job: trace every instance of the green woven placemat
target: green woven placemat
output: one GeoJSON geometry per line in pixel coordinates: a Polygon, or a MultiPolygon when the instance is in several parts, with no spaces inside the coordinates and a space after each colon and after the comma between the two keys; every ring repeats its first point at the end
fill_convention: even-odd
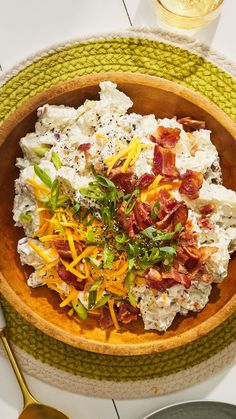
{"type": "MultiPolygon", "coordinates": [[[[24,102],[38,93],[63,81],[87,74],[111,71],[143,73],[165,78],[177,82],[202,94],[221,108],[232,120],[236,122],[236,82],[232,77],[213,63],[190,51],[159,40],[147,39],[128,32],[123,36],[111,36],[106,39],[102,38],[80,41],[43,53],[12,70],[3,78],[4,82],[0,90],[0,125],[16,109],[24,102]]],[[[156,354],[128,357],[101,355],[73,348],[44,334],[22,319],[4,300],[3,306],[7,321],[7,332],[10,338],[16,345],[42,362],[72,374],[91,379],[121,382],[153,379],[168,376],[199,364],[213,356],[236,340],[236,313],[221,325],[206,335],[191,343],[172,350],[156,354]]]]}

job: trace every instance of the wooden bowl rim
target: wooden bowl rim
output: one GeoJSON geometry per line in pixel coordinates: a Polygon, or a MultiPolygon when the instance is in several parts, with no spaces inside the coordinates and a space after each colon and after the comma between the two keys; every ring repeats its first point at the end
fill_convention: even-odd
{"type": "MultiPolygon", "coordinates": [[[[36,313],[25,303],[20,298],[9,285],[6,278],[0,273],[0,291],[5,298],[20,315],[41,331],[52,337],[72,346],[83,350],[110,355],[122,355],[126,356],[152,354],[173,349],[191,342],[205,335],[225,321],[228,317],[236,311],[236,294],[216,313],[195,327],[180,334],[170,337],[165,340],[158,340],[151,342],[136,344],[131,343],[119,344],[105,343],[73,335],[44,319],[36,313]]],[[[168,92],[172,92],[197,105],[214,117],[236,140],[236,124],[220,109],[208,99],[184,86],[171,81],[154,76],[130,73],[119,73],[109,72],[82,76],[59,84],[52,87],[28,100],[17,109],[10,114],[0,127],[0,147],[6,137],[16,125],[15,120],[19,122],[38,107],[40,102],[46,103],[50,100],[59,95],[79,88],[97,85],[100,81],[110,80],[116,83],[134,83],[155,88],[160,88],[168,92]]]]}

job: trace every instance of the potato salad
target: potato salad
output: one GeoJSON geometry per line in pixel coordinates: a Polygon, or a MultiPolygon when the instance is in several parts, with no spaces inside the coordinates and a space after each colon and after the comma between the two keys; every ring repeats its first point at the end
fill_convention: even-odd
{"type": "Polygon", "coordinates": [[[77,108],[46,104],[38,109],[35,130],[19,140],[24,157],[17,158],[16,164],[20,172],[15,182],[15,196],[13,214],[15,225],[24,229],[24,236],[19,240],[17,249],[22,263],[33,267],[27,282],[30,288],[45,286],[59,295],[58,303],[72,319],[77,316],[85,322],[92,315],[102,329],[128,327],[129,323],[141,318],[145,329],[164,331],[170,327],[177,314],[186,315],[189,311],[200,312],[208,302],[213,283],[219,283],[226,277],[230,255],[236,248],[236,193],[223,187],[218,153],[210,138],[211,132],[206,129],[204,121],[195,120],[193,115],[178,119],[177,117],[160,119],[154,115],[141,115],[128,111],[133,105],[131,99],[117,88],[111,81],[105,81],[100,84],[100,100],[87,100],[77,108]]]}

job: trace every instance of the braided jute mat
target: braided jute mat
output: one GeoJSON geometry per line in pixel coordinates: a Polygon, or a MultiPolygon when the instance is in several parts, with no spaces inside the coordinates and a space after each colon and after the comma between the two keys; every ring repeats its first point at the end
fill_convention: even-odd
{"type": "MultiPolygon", "coordinates": [[[[171,80],[193,89],[209,99],[224,111],[236,123],[236,67],[222,56],[204,45],[192,39],[175,35],[158,29],[140,28],[111,34],[106,34],[74,40],[64,44],[60,44],[39,52],[18,64],[0,77],[0,125],[9,114],[30,98],[52,86],[69,79],[88,74],[112,71],[148,74],[171,80]]],[[[115,398],[119,399],[154,396],[184,388],[205,379],[230,364],[236,361],[236,314],[232,315],[226,321],[206,335],[193,342],[172,350],[150,355],[130,356],[112,356],[93,353],[71,347],[44,334],[22,318],[3,300],[3,306],[7,322],[7,332],[21,365],[26,372],[48,383],[70,391],[91,396],[115,398]]]]}

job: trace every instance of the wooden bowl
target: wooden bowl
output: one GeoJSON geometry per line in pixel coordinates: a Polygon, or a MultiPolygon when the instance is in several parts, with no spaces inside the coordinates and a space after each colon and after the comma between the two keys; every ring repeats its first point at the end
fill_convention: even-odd
{"type": "Polygon", "coordinates": [[[142,114],[154,113],[157,117],[189,116],[206,121],[206,125],[212,132],[212,139],[219,152],[225,186],[236,190],[236,167],[235,163],[236,149],[236,126],[222,111],[208,100],[182,86],[169,81],[150,76],[125,73],[106,73],[79,78],[56,86],[33,98],[25,103],[10,116],[0,128],[0,229],[1,233],[0,250],[0,290],[9,303],[25,318],[43,332],[70,345],[90,351],[115,355],[131,355],[148,354],[171,349],[190,342],[207,333],[228,318],[236,308],[236,259],[231,259],[228,276],[221,285],[214,285],[208,305],[199,313],[191,313],[186,317],[178,315],[170,328],[164,333],[152,331],[144,331],[141,319],[118,332],[114,330],[105,331],[97,327],[96,320],[92,318],[85,322],[81,321],[77,318],[69,319],[64,310],[59,308],[59,298],[57,294],[45,287],[34,289],[28,287],[26,281],[29,270],[21,266],[16,249],[18,239],[24,235],[23,229],[14,227],[12,216],[14,192],[14,179],[18,177],[18,171],[15,167],[15,158],[21,155],[19,139],[27,133],[34,130],[37,108],[45,103],[56,104],[63,104],[77,107],[83,103],[86,98],[98,99],[99,82],[103,80],[111,80],[117,83],[119,88],[131,97],[134,103],[132,111],[142,114]]]}

